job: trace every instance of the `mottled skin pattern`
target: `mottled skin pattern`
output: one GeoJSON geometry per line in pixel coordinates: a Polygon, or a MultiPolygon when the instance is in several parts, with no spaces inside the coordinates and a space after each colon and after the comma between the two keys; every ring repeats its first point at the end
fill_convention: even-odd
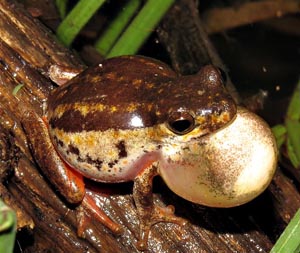
{"type": "Polygon", "coordinates": [[[57,89],[49,99],[48,115],[50,130],[50,135],[60,154],[71,166],[77,169],[86,176],[95,180],[105,182],[116,182],[133,180],[139,172],[144,168],[143,163],[147,164],[152,161],[173,159],[169,149],[179,150],[189,146],[189,142],[216,130],[230,122],[236,113],[236,106],[232,99],[224,88],[219,71],[211,66],[204,67],[198,74],[190,76],[179,76],[166,65],[158,61],[148,58],[131,56],[114,58],[87,70],[82,74],[74,78],[68,84],[57,89]],[[189,124],[181,133],[169,127],[173,121],[184,120],[189,124]]]}
{"type": "MultiPolygon", "coordinates": [[[[199,73],[189,76],[179,76],[166,65],[153,59],[135,56],[125,56],[109,59],[94,67],[88,69],[69,81],[66,85],[57,88],[51,95],[48,102],[47,124],[33,112],[24,113],[23,125],[28,137],[35,159],[49,180],[70,203],[81,203],[84,207],[89,209],[95,218],[117,233],[121,231],[121,227],[106,216],[90,195],[86,194],[82,176],[98,181],[111,183],[134,180],[133,195],[140,223],[140,232],[137,247],[142,250],[146,249],[148,236],[151,226],[160,221],[171,222],[183,225],[186,221],[173,215],[173,208],[156,206],[153,202],[152,193],[152,178],[161,174],[168,185],[172,185],[172,190],[181,195],[170,181],[175,176],[173,170],[183,168],[196,172],[202,168],[198,160],[202,137],[223,128],[235,118],[237,109],[233,100],[224,88],[219,70],[211,66],[205,66],[199,73]],[[70,169],[65,163],[69,164],[74,170],[70,169]]],[[[79,214],[78,234],[83,235],[85,227],[85,217],[79,214]]],[[[190,182],[182,181],[179,184],[185,184],[190,182]]],[[[188,171],[185,175],[193,174],[188,171]]],[[[193,195],[188,198],[193,200],[193,195]]]]}

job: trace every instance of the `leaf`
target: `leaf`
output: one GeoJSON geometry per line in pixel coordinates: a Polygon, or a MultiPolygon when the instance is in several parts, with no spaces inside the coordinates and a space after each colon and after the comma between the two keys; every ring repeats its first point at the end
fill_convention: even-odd
{"type": "Polygon", "coordinates": [[[300,251],[300,209],[299,209],[288,225],[275,244],[270,253],[299,253],[300,251]]]}
{"type": "Polygon", "coordinates": [[[10,208],[1,200],[0,201],[0,252],[3,253],[12,253],[14,248],[16,232],[16,224],[17,224],[15,212],[10,208]]]}

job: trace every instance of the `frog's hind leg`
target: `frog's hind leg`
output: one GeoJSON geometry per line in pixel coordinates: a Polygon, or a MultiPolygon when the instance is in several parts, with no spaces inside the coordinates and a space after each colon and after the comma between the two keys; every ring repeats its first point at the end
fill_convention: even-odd
{"type": "Polygon", "coordinates": [[[147,244],[150,230],[153,225],[159,222],[169,222],[177,224],[181,226],[185,225],[188,222],[184,219],[179,217],[174,216],[174,207],[172,206],[163,207],[155,205],[153,201],[152,184],[153,179],[157,174],[157,166],[151,165],[145,169],[135,178],[134,183],[133,195],[137,209],[138,214],[140,222],[140,232],[139,239],[137,245],[138,249],[143,250],[147,249],[147,244]]]}
{"type": "Polygon", "coordinates": [[[96,200],[87,192],[82,202],[82,204],[79,208],[79,211],[77,217],[78,221],[79,221],[77,233],[79,236],[84,237],[84,231],[86,230],[86,226],[89,222],[88,221],[89,218],[85,215],[84,210],[85,209],[98,221],[108,228],[115,234],[120,234],[122,231],[122,226],[118,224],[111,220],[104,212],[96,203],[96,200]]]}
{"type": "Polygon", "coordinates": [[[46,124],[41,117],[31,110],[30,112],[25,112],[22,117],[22,124],[28,138],[29,145],[32,153],[35,159],[41,170],[46,177],[51,183],[69,203],[80,203],[84,197],[85,193],[85,188],[82,176],[74,170],[69,169],[59,156],[56,151],[53,145],[49,135],[48,129],[46,124]]]}
{"type": "Polygon", "coordinates": [[[43,173],[51,183],[69,203],[76,204],[80,204],[78,208],[78,227],[77,231],[78,235],[83,236],[87,223],[87,217],[82,209],[85,209],[93,215],[97,220],[110,229],[113,233],[118,233],[121,229],[119,225],[110,220],[100,207],[97,206],[95,201],[86,191],[82,175],[77,172],[65,163],[63,161],[55,150],[49,135],[47,125],[35,112],[25,112],[22,119],[22,125],[27,135],[31,150],[36,161],[43,173]]]}

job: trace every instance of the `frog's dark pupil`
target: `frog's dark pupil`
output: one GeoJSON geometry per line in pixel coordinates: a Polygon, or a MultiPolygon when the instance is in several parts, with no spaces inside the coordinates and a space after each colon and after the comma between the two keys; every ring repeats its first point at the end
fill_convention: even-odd
{"type": "Polygon", "coordinates": [[[192,121],[191,123],[190,121],[186,119],[181,119],[183,120],[179,120],[172,122],[171,127],[174,131],[174,132],[179,133],[187,133],[185,132],[191,128],[192,121]]]}
{"type": "Polygon", "coordinates": [[[167,127],[174,133],[179,135],[183,135],[193,130],[195,126],[195,121],[193,116],[190,112],[184,111],[176,111],[170,113],[169,118],[167,122],[167,127]]]}
{"type": "Polygon", "coordinates": [[[194,127],[194,119],[191,117],[186,117],[188,118],[182,117],[177,118],[172,120],[169,120],[168,125],[169,129],[173,132],[177,134],[182,135],[187,133],[191,131],[194,127]]]}

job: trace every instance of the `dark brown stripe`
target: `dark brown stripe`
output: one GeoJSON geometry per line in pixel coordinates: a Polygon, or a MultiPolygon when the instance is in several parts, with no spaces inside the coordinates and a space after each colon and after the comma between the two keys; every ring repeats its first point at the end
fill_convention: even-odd
{"type": "MultiPolygon", "coordinates": [[[[223,87],[221,78],[218,70],[211,66],[206,66],[197,75],[179,77],[168,67],[164,64],[157,61],[141,57],[121,57],[105,61],[101,66],[96,66],[85,71],[81,74],[73,79],[66,85],[57,89],[49,99],[49,108],[50,126],[53,128],[58,128],[68,132],[93,131],[104,131],[110,129],[133,129],[139,127],[150,127],[167,121],[169,115],[171,111],[185,110],[200,115],[220,113],[224,111],[228,111],[231,119],[236,113],[236,107],[234,102],[223,87]],[[84,115],[74,109],[67,109],[61,116],[56,115],[55,109],[57,106],[64,105],[68,108],[75,103],[80,104],[103,104],[107,110],[101,111],[92,111],[84,115]],[[140,117],[142,125],[137,126],[131,122],[134,117],[140,117]],[[132,112],[130,105],[136,105],[137,110],[132,112]],[[117,108],[117,111],[111,112],[112,107],[117,108]],[[151,108],[147,107],[152,104],[151,108]]],[[[214,124],[208,120],[207,124],[214,124]]]]}

